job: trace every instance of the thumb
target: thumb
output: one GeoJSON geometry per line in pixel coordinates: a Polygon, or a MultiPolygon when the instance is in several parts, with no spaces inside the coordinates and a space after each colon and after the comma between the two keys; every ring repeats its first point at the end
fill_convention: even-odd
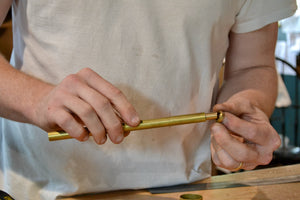
{"type": "Polygon", "coordinates": [[[217,104],[213,107],[213,111],[215,112],[220,111],[229,112],[237,116],[240,116],[246,114],[250,114],[254,112],[255,112],[255,106],[247,100],[240,101],[233,99],[219,104],[217,104]]]}

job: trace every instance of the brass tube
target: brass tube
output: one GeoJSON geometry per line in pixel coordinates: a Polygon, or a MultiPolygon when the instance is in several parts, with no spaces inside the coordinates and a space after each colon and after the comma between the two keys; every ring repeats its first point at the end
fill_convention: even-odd
{"type": "MultiPolygon", "coordinates": [[[[221,112],[205,113],[200,113],[184,115],[175,116],[163,118],[147,120],[142,120],[138,126],[134,127],[132,127],[126,124],[123,124],[123,130],[126,131],[130,131],[147,129],[154,128],[170,126],[177,125],[185,124],[194,123],[204,122],[208,120],[215,120],[218,122],[222,122],[224,116],[223,112],[219,111],[221,112]]],[[[61,140],[65,139],[69,139],[73,138],[67,133],[63,132],[50,132],[49,131],[48,136],[49,141],[61,140]]]]}

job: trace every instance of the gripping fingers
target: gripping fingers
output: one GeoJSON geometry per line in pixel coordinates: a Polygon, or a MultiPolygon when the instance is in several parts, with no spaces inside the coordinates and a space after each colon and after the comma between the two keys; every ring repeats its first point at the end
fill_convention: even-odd
{"type": "MultiPolygon", "coordinates": [[[[234,169],[238,168],[235,166],[239,165],[239,161],[235,160],[223,149],[218,145],[212,135],[211,140],[211,147],[212,159],[215,164],[220,167],[225,168],[232,171],[237,171],[234,169]]],[[[243,167],[245,167],[244,165],[243,167]]]]}
{"type": "Polygon", "coordinates": [[[112,105],[110,101],[106,97],[89,87],[78,91],[81,98],[87,102],[86,107],[79,116],[82,116],[82,120],[94,136],[95,140],[98,144],[103,144],[106,139],[106,133],[109,137],[113,143],[119,143],[123,140],[124,136],[122,127],[121,122],[112,105]]]}
{"type": "Polygon", "coordinates": [[[132,105],[128,101],[121,91],[105,80],[96,73],[90,69],[86,68],[76,74],[72,74],[66,77],[50,94],[48,100],[47,109],[48,115],[52,112],[52,116],[48,123],[56,123],[61,128],[75,138],[82,141],[87,138],[87,130],[82,126],[86,126],[93,136],[96,143],[101,144],[105,143],[108,135],[113,143],[119,143],[123,140],[124,136],[123,130],[121,122],[122,121],[132,126],[138,125],[140,121],[136,112],[132,105]],[[53,114],[54,109],[57,113],[53,114]],[[122,120],[118,117],[120,116],[122,120]]]}
{"type": "Polygon", "coordinates": [[[113,143],[119,143],[123,141],[124,135],[121,122],[118,116],[115,112],[109,100],[104,97],[100,97],[99,96],[98,101],[91,103],[94,107],[96,112],[105,128],[105,130],[110,139],[113,143]]]}
{"type": "MultiPolygon", "coordinates": [[[[238,163],[243,163],[238,161],[237,161],[232,158],[229,154],[216,143],[213,137],[212,136],[211,143],[211,147],[212,159],[217,166],[228,169],[232,171],[237,171],[234,169],[238,168],[236,166],[240,164],[238,163]]],[[[244,167],[245,167],[245,165],[241,166],[244,167]]]]}
{"type": "MultiPolygon", "coordinates": [[[[211,128],[212,138],[212,142],[214,150],[217,154],[219,159],[222,164],[222,166],[228,169],[233,169],[237,167],[237,166],[240,162],[249,163],[255,163],[258,157],[258,156],[257,152],[246,144],[241,142],[231,135],[229,131],[221,124],[216,123],[214,124],[213,124],[211,128]]],[[[244,168],[246,167],[245,165],[244,168]]],[[[248,166],[251,167],[253,166],[248,166]]]]}
{"type": "MultiPolygon", "coordinates": [[[[73,97],[71,102],[70,100],[64,102],[67,108],[77,115],[83,123],[88,129],[92,134],[97,144],[104,144],[107,138],[106,134],[108,135],[113,143],[120,143],[124,138],[123,134],[123,130],[119,118],[114,109],[110,100],[105,96],[87,83],[87,78],[90,76],[82,77],[79,75],[71,75],[68,79],[72,84],[73,88],[71,88],[72,93],[73,97]]],[[[100,86],[105,88],[105,85],[100,86]]]]}
{"type": "Polygon", "coordinates": [[[89,68],[85,68],[78,73],[78,75],[84,79],[90,87],[96,90],[110,101],[111,104],[114,108],[120,115],[123,120],[128,124],[132,126],[135,126],[139,124],[140,120],[135,109],[134,108],[129,102],[125,96],[120,90],[93,71],[89,68]]]}
{"type": "MultiPolygon", "coordinates": [[[[245,138],[248,147],[249,147],[257,152],[258,156],[256,163],[262,165],[266,165],[271,161],[273,152],[275,150],[279,147],[281,142],[279,136],[275,130],[270,124],[269,121],[265,121],[263,116],[253,116],[254,119],[260,118],[262,120],[256,120],[249,119],[250,121],[245,120],[237,117],[229,113],[226,113],[226,116],[222,123],[226,126],[226,128],[235,133],[238,133],[241,137],[245,138]]],[[[261,112],[256,112],[257,115],[261,112]]]]}
{"type": "Polygon", "coordinates": [[[260,121],[262,122],[256,123],[250,122],[239,118],[234,115],[230,113],[226,113],[226,117],[224,118],[223,123],[229,130],[233,132],[238,133],[244,138],[247,140],[260,145],[263,145],[269,142],[273,135],[272,131],[271,130],[271,126],[266,122],[260,121]]]}
{"type": "Polygon", "coordinates": [[[92,134],[94,139],[97,144],[104,144],[106,140],[106,136],[105,129],[92,106],[84,101],[80,98],[73,98],[73,100],[71,101],[66,101],[65,104],[67,108],[77,116],[88,129],[92,134]]]}
{"type": "Polygon", "coordinates": [[[69,133],[71,136],[79,141],[86,141],[89,137],[88,132],[82,125],[82,124],[77,121],[74,117],[74,116],[64,109],[57,109],[50,115],[53,115],[49,118],[53,118],[53,121],[62,129],[69,133]]]}

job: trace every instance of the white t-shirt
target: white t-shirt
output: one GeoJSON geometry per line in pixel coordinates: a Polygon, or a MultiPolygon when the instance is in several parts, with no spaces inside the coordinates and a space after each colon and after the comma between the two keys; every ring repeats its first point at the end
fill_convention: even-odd
{"type": "MultiPolygon", "coordinates": [[[[228,46],[228,33],[232,31],[242,33],[258,29],[270,23],[292,15],[296,8],[294,0],[191,0],[187,1],[179,0],[115,0],[63,0],[59,1],[47,0],[22,0],[13,2],[14,49],[11,62],[16,68],[46,81],[57,84],[69,74],[78,72],[81,68],[90,67],[111,83],[121,89],[135,107],[142,119],[148,119],[199,112],[209,112],[213,104],[216,85],[220,68],[228,46]]],[[[53,199],[59,195],[68,195],[124,189],[132,189],[172,185],[192,182],[210,176],[211,161],[210,156],[208,123],[193,124],[132,132],[122,144],[116,145],[109,142],[100,146],[95,144],[92,139],[83,143],[73,140],[49,142],[45,132],[34,126],[1,119],[0,124],[1,131],[0,138],[1,143],[0,160],[0,187],[17,199],[53,199]]]]}

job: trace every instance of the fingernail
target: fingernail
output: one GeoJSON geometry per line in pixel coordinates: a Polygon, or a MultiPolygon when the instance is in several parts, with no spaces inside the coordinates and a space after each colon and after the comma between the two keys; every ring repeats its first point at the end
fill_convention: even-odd
{"type": "Polygon", "coordinates": [[[139,124],[140,122],[140,121],[139,117],[136,116],[132,118],[131,122],[135,124],[139,124]]]}
{"type": "Polygon", "coordinates": [[[104,144],[106,142],[107,138],[105,136],[100,142],[100,144],[104,144]]]}
{"type": "Polygon", "coordinates": [[[122,141],[124,137],[121,135],[116,138],[116,143],[118,143],[122,142],[122,141]]]}

